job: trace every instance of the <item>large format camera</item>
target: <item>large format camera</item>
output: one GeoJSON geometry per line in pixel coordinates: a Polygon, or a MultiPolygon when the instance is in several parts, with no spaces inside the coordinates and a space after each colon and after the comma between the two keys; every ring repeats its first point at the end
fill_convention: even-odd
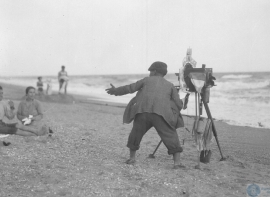
{"type": "Polygon", "coordinates": [[[202,80],[205,82],[204,87],[209,87],[209,88],[214,86],[215,85],[213,80],[215,80],[215,78],[212,74],[212,68],[205,68],[205,64],[202,65],[202,68],[193,68],[191,64],[189,63],[188,62],[185,66],[184,71],[184,80],[187,86],[187,91],[191,92],[195,92],[196,90],[192,82],[191,83],[191,79],[194,75],[195,76],[200,79],[198,80],[202,80]]]}
{"type": "MultiPolygon", "coordinates": [[[[197,63],[192,57],[192,49],[188,48],[185,59],[183,59],[182,66],[179,70],[179,73],[174,73],[178,76],[179,86],[175,86],[179,92],[180,88],[182,91],[187,93],[185,97],[185,101],[188,100],[189,95],[194,92],[195,94],[195,110],[196,114],[195,118],[196,120],[193,127],[194,131],[198,130],[198,126],[200,121],[200,115],[202,115],[202,104],[204,105],[208,119],[212,120],[211,121],[211,127],[217,143],[221,156],[222,157],[220,161],[225,160],[222,153],[217,136],[217,134],[214,122],[208,105],[209,101],[210,93],[210,88],[216,84],[214,83],[215,77],[211,74],[214,74],[212,68],[206,68],[205,64],[202,65],[202,68],[196,68],[197,63]]],[[[205,155],[201,158],[201,155],[199,153],[198,165],[194,167],[200,167],[200,161],[205,163],[207,161],[202,158],[210,159],[210,154],[207,158],[205,155]]],[[[162,139],[156,148],[153,153],[148,156],[151,158],[155,158],[155,153],[162,142],[162,139]]],[[[187,108],[186,107],[186,102],[184,102],[183,109],[187,108]]],[[[203,135],[197,135],[198,137],[203,135]]],[[[196,138],[197,140],[200,138],[196,138]]]]}
{"type": "Polygon", "coordinates": [[[180,83],[180,84],[179,88],[188,93],[194,92],[198,92],[198,88],[196,89],[195,85],[194,87],[194,82],[197,82],[198,85],[202,87],[199,92],[202,96],[203,100],[204,98],[207,103],[209,103],[210,92],[210,88],[214,86],[215,84],[214,82],[215,78],[212,74],[212,68],[206,68],[204,63],[201,68],[194,68],[191,63],[186,63],[180,71],[176,74],[180,83]]]}

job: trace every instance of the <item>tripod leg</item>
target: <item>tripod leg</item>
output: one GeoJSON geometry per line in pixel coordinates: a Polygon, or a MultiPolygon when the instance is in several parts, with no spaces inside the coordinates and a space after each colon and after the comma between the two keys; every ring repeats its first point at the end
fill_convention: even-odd
{"type": "MultiPolygon", "coordinates": [[[[200,108],[200,98],[198,93],[196,91],[195,96],[195,107],[196,113],[195,124],[193,129],[194,133],[196,139],[195,139],[197,146],[199,142],[200,143],[201,142],[196,141],[198,140],[198,128],[200,119],[200,115],[202,115],[199,106],[200,108]]],[[[197,166],[196,164],[195,169],[200,169],[200,150],[197,150],[198,154],[197,152],[197,166]]]]}
{"type": "Polygon", "coordinates": [[[208,104],[204,101],[204,100],[203,98],[203,102],[208,118],[210,118],[212,123],[213,133],[215,137],[217,143],[221,156],[222,157],[220,161],[226,160],[225,159],[223,156],[220,146],[218,139],[216,130],[214,122],[212,118],[208,104]]]}
{"type": "Polygon", "coordinates": [[[157,150],[161,144],[162,142],[162,140],[160,140],[160,141],[153,153],[154,154],[149,154],[149,158],[155,158],[155,156],[154,155],[157,150]]]}
{"type": "Polygon", "coordinates": [[[196,151],[198,152],[198,157],[197,155],[198,162],[197,160],[198,163],[195,167],[195,169],[200,169],[200,151],[196,151]]]}

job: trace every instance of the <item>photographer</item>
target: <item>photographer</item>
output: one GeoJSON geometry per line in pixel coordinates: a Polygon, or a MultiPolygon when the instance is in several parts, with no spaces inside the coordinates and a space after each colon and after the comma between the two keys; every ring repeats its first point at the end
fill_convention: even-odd
{"type": "Polygon", "coordinates": [[[132,84],[116,88],[111,84],[112,87],[106,90],[108,94],[118,96],[124,95],[138,91],[136,95],[129,103],[126,108],[123,119],[123,123],[129,123],[134,119],[132,131],[129,136],[127,146],[130,150],[130,157],[126,162],[127,164],[131,164],[135,163],[135,154],[138,149],[143,136],[150,128],[154,127],[158,133],[168,150],[168,154],[173,156],[175,169],[183,167],[180,163],[180,154],[183,150],[180,144],[176,129],[184,126],[183,120],[180,111],[183,107],[183,103],[180,99],[177,91],[173,84],[167,81],[164,77],[167,73],[167,65],[162,62],[154,62],[149,68],[150,76],[140,80],[132,84]]]}

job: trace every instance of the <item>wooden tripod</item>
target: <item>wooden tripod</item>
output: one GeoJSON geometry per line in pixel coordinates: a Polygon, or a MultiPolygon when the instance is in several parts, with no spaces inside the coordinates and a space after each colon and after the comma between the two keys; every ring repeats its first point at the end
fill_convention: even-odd
{"type": "MultiPolygon", "coordinates": [[[[205,109],[208,117],[211,121],[212,125],[212,131],[217,143],[221,156],[220,162],[221,161],[226,160],[223,155],[220,146],[219,141],[217,135],[215,124],[212,117],[208,104],[208,103],[205,98],[203,94],[199,94],[198,92],[195,92],[195,110],[196,118],[199,118],[202,113],[202,102],[203,104],[205,109]],[[201,100],[200,98],[201,95],[201,100]]],[[[162,140],[161,140],[152,154],[149,155],[149,158],[155,158],[155,156],[154,155],[161,144],[162,142],[162,140]]],[[[200,166],[200,153],[199,151],[198,160],[198,169],[200,166]]]]}

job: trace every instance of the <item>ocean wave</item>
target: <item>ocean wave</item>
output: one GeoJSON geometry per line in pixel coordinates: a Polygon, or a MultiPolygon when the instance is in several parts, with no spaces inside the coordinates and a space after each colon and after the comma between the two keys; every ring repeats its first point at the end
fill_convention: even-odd
{"type": "Polygon", "coordinates": [[[254,98],[241,97],[237,97],[221,98],[212,98],[214,97],[210,98],[212,102],[225,104],[226,105],[234,106],[235,105],[239,105],[248,107],[252,107],[260,109],[261,108],[269,108],[270,111],[270,102],[269,97],[267,98],[258,97],[254,98]]]}
{"type": "Polygon", "coordinates": [[[245,75],[241,74],[243,75],[225,75],[220,78],[227,79],[237,79],[250,78],[253,76],[251,75],[245,75]]]}
{"type": "Polygon", "coordinates": [[[247,123],[231,120],[220,120],[222,121],[228,123],[226,124],[241,126],[246,126],[256,128],[270,128],[270,124],[267,122],[263,122],[265,123],[257,122],[247,123]]]}
{"type": "MultiPolygon", "coordinates": [[[[210,109],[213,118],[227,122],[228,124],[245,126],[258,127],[263,127],[258,124],[260,122],[264,128],[270,128],[270,103],[255,102],[249,101],[245,99],[239,99],[235,98],[235,100],[228,98],[224,98],[210,97],[210,101],[208,105],[210,109]]],[[[195,109],[195,99],[194,95],[191,95],[189,101],[187,109],[181,111],[182,114],[191,115],[195,115],[196,110],[195,109]]],[[[207,117],[204,107],[202,116],[207,117]]]]}
{"type": "Polygon", "coordinates": [[[254,82],[256,81],[250,82],[239,81],[233,82],[227,81],[225,82],[216,82],[216,86],[212,87],[214,88],[220,90],[218,91],[231,90],[249,89],[254,89],[267,88],[269,85],[269,81],[264,81],[254,82]]]}
{"type": "Polygon", "coordinates": [[[270,92],[270,81],[269,84],[262,88],[264,89],[268,89],[270,92]]]}

